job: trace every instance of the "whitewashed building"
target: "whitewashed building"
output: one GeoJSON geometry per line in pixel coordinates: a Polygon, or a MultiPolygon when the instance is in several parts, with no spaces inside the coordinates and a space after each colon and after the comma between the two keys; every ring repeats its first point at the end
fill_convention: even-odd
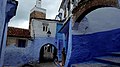
{"type": "Polygon", "coordinates": [[[57,21],[56,20],[46,19],[46,10],[42,8],[41,7],[41,0],[37,0],[36,3],[35,7],[31,10],[30,19],[29,30],[30,28],[30,34],[32,38],[32,44],[34,47],[33,52],[34,50],[34,58],[36,58],[36,60],[41,60],[43,57],[42,56],[44,56],[39,54],[45,54],[40,52],[44,52],[46,48],[46,46],[50,46],[50,52],[48,49],[48,55],[49,53],[51,57],[53,54],[53,57],[55,53],[56,54],[55,57],[57,54],[57,50],[55,40],[56,42],[55,38],[56,32],[56,25],[57,21]],[[40,57],[41,55],[41,58],[40,57]]]}
{"type": "MultiPolygon", "coordinates": [[[[6,49],[6,53],[5,55],[7,59],[5,59],[5,63],[4,63],[5,65],[14,66],[18,66],[26,63],[33,62],[39,62],[37,61],[43,62],[48,59],[49,59],[49,61],[53,61],[56,57],[57,59],[57,53],[56,40],[55,36],[56,38],[56,31],[57,23],[59,23],[59,21],[58,20],[46,19],[46,9],[43,9],[41,6],[41,0],[37,0],[36,3],[36,5],[31,9],[30,14],[29,29],[31,39],[30,37],[29,40],[27,42],[27,46],[24,48],[20,48],[13,45],[8,46],[6,49]],[[6,60],[9,59],[11,60],[6,60]],[[47,59],[45,59],[46,57],[47,59]],[[15,57],[17,58],[14,58],[15,57]]],[[[29,34],[28,35],[29,37],[29,34]]]]}
{"type": "Polygon", "coordinates": [[[31,31],[31,36],[33,41],[32,42],[32,43],[35,48],[32,50],[36,50],[33,52],[36,52],[35,56],[37,57],[35,58],[39,58],[40,52],[41,47],[49,43],[50,45],[51,43],[53,47],[54,46],[56,49],[56,43],[54,42],[56,42],[55,38],[56,32],[56,22],[58,21],[48,19],[34,18],[36,19],[32,19],[31,26],[30,25],[31,31]]]}

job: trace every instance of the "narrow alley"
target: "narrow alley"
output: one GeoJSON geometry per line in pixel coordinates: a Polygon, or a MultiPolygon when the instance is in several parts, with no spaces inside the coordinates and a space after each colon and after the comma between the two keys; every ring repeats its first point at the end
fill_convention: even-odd
{"type": "Polygon", "coordinates": [[[36,67],[57,67],[54,62],[50,62],[46,63],[41,63],[35,66],[36,67]]]}

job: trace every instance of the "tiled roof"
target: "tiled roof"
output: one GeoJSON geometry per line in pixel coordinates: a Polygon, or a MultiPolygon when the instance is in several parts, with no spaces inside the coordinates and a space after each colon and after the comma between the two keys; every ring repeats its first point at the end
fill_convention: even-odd
{"type": "Polygon", "coordinates": [[[26,38],[30,38],[30,33],[28,29],[16,28],[12,27],[8,27],[7,36],[14,37],[19,37],[26,38]]]}

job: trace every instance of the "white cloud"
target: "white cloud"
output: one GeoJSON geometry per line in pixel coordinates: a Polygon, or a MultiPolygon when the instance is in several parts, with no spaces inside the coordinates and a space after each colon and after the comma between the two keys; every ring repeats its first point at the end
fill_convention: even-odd
{"type": "Polygon", "coordinates": [[[29,21],[25,20],[15,20],[9,23],[10,28],[11,27],[14,27],[27,29],[29,28],[29,21]]]}
{"type": "MultiPolygon", "coordinates": [[[[28,27],[29,23],[28,24],[29,20],[30,11],[34,6],[36,2],[36,0],[18,0],[19,3],[18,6],[17,12],[15,17],[11,19],[11,23],[10,21],[9,26],[19,27],[22,28],[26,28],[27,25],[28,27]]],[[[58,9],[62,0],[42,0],[42,8],[45,8],[47,11],[47,18],[52,19],[54,19],[58,11],[58,9]]]]}

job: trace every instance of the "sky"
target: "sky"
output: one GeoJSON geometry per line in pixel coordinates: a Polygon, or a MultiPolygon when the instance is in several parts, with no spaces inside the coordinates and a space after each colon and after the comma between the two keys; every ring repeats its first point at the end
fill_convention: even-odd
{"type": "MultiPolygon", "coordinates": [[[[10,26],[15,27],[28,29],[29,24],[29,20],[30,10],[35,6],[36,2],[36,0],[16,0],[19,2],[17,10],[16,16],[15,16],[10,20],[9,25],[10,26]]],[[[58,10],[62,0],[42,0],[42,8],[46,9],[46,18],[49,19],[54,19],[57,14],[58,14],[58,10]]]]}
{"type": "MultiPolygon", "coordinates": [[[[36,2],[36,0],[18,0],[19,2],[18,8],[17,10],[16,17],[15,15],[9,23],[9,27],[10,26],[16,27],[23,28],[27,29],[29,25],[29,17],[30,11],[34,6],[36,2]]],[[[106,22],[106,19],[108,22],[108,20],[112,22],[120,22],[120,9],[114,8],[110,8],[111,7],[107,8],[100,8],[93,11],[88,14],[87,17],[90,21],[91,22],[106,22]]],[[[54,19],[57,14],[58,14],[58,10],[61,2],[63,0],[42,0],[42,8],[45,8],[47,11],[47,15],[46,13],[47,19],[54,19]]]]}

